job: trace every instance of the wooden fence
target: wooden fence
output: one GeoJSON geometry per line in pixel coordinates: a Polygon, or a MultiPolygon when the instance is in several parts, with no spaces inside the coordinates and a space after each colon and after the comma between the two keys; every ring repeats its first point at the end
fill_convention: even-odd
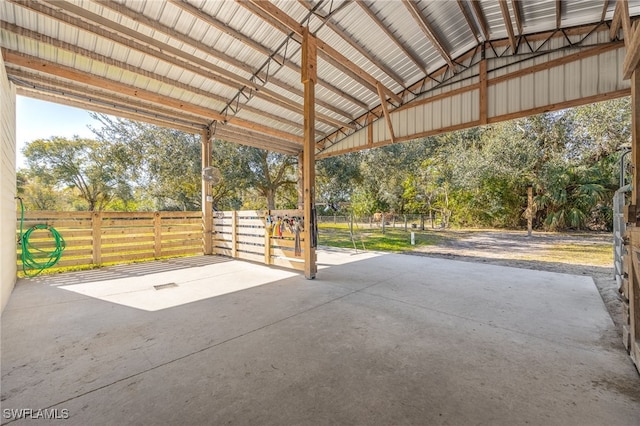
{"type": "Polygon", "coordinates": [[[302,218],[303,214],[302,210],[273,210],[271,211],[227,211],[214,213],[213,240],[213,253],[221,255],[299,270],[304,270],[303,242],[307,235],[306,231],[298,232],[298,251],[296,251],[296,232],[289,226],[280,227],[274,234],[274,226],[284,219],[302,218]]]}
{"type": "MultiPolygon", "coordinates": [[[[37,224],[45,224],[53,226],[62,236],[66,243],[66,248],[57,266],[63,267],[83,265],[98,265],[164,257],[203,254],[202,212],[65,212],[31,211],[25,213],[24,231],[37,224]]],[[[30,238],[30,243],[39,248],[46,249],[54,245],[47,231],[35,231],[30,238]]],[[[21,267],[19,246],[18,251],[18,266],[21,267]]],[[[20,225],[18,216],[18,230],[20,225]]]]}

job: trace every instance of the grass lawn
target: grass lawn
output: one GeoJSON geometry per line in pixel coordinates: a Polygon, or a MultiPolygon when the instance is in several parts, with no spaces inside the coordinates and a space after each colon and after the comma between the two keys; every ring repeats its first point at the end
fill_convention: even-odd
{"type": "MultiPolygon", "coordinates": [[[[415,235],[415,246],[411,245],[410,237],[411,233],[398,228],[386,228],[384,235],[381,228],[369,228],[368,225],[355,228],[354,233],[355,242],[357,249],[363,249],[364,243],[364,250],[397,252],[406,251],[418,246],[426,246],[439,244],[452,237],[437,234],[428,230],[422,231],[414,229],[415,235]]],[[[354,248],[354,242],[351,237],[348,224],[341,224],[321,223],[319,226],[319,232],[318,243],[321,245],[344,248],[354,248]]]]}

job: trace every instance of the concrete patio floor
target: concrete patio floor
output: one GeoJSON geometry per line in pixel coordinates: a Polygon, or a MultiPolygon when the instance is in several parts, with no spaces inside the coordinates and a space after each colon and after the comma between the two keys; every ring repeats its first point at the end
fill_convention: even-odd
{"type": "Polygon", "coordinates": [[[188,424],[295,425],[307,424],[418,425],[640,425],[640,377],[628,358],[592,279],[585,277],[415,256],[320,250],[318,279],[309,281],[297,273],[214,256],[176,259],[19,281],[2,316],[1,402],[3,424],[47,423],[40,420],[14,420],[15,415],[69,417],[58,422],[68,425],[188,424]]]}

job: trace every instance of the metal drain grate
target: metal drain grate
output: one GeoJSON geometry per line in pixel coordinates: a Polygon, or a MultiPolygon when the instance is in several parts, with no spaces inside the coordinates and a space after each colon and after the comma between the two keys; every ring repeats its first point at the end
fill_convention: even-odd
{"type": "Polygon", "coordinates": [[[175,283],[166,283],[168,284],[155,285],[153,286],[155,290],[160,290],[170,288],[177,287],[179,286],[175,283]]]}

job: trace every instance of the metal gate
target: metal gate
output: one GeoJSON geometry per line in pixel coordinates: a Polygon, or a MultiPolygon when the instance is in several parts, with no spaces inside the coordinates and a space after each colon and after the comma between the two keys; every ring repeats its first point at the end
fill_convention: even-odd
{"type": "Polygon", "coordinates": [[[613,236],[614,276],[619,288],[621,288],[624,275],[623,260],[625,252],[623,237],[626,230],[626,224],[624,216],[625,196],[631,189],[631,185],[625,185],[616,191],[613,200],[613,236]]]}

